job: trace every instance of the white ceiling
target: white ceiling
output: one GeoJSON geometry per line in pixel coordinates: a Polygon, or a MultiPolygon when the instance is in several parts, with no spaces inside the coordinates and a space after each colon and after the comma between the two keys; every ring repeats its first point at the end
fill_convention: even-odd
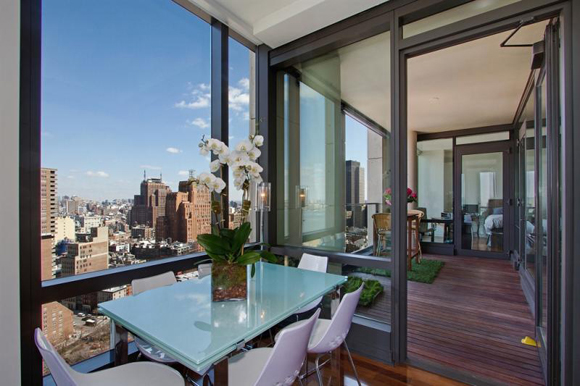
{"type": "Polygon", "coordinates": [[[256,44],[264,43],[271,47],[275,48],[380,4],[389,0],[233,0],[188,0],[256,44]]]}
{"type": "MultiPolygon", "coordinates": [[[[500,44],[511,32],[505,32],[410,59],[408,63],[408,129],[420,132],[437,132],[510,123],[513,119],[530,72],[531,56],[531,48],[501,48],[500,44]]],[[[530,43],[542,40],[546,23],[543,22],[524,27],[516,34],[512,43],[530,43]]]]}
{"type": "MultiPolygon", "coordinates": [[[[512,121],[530,72],[531,48],[501,48],[500,44],[511,32],[505,32],[413,58],[408,61],[408,128],[418,132],[438,132],[508,123],[512,121]]],[[[341,65],[341,98],[390,131],[390,115],[389,34],[385,33],[339,50],[341,65]]],[[[515,43],[532,43],[542,39],[546,22],[542,22],[522,28],[510,42],[515,43]]]]}

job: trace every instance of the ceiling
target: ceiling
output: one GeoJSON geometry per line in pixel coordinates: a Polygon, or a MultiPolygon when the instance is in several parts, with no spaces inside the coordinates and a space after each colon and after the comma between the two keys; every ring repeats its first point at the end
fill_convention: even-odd
{"type": "Polygon", "coordinates": [[[192,3],[217,19],[221,21],[246,38],[256,44],[266,43],[269,47],[275,48],[366,10],[389,0],[249,0],[188,0],[192,3]]]}
{"type": "MultiPolygon", "coordinates": [[[[424,133],[445,131],[510,123],[513,119],[530,72],[531,48],[501,48],[500,44],[512,31],[508,31],[416,57],[408,60],[408,129],[424,133]]],[[[338,50],[341,63],[341,98],[390,131],[390,117],[389,33],[385,33],[338,50]]],[[[509,43],[530,43],[542,40],[546,21],[523,27],[509,43]]]]}
{"type": "MultiPolygon", "coordinates": [[[[410,59],[408,63],[408,128],[420,132],[437,132],[510,123],[513,119],[530,73],[531,55],[531,48],[501,48],[500,44],[511,32],[505,32],[410,59]]],[[[510,43],[531,43],[542,40],[546,23],[543,22],[524,27],[518,32],[510,43]]]]}

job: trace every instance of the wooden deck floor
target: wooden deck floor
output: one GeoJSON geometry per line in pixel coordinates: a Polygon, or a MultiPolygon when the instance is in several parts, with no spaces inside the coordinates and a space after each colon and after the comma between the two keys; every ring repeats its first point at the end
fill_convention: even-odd
{"type": "MultiPolygon", "coordinates": [[[[496,383],[515,385],[540,385],[544,383],[537,348],[521,345],[521,339],[526,335],[534,337],[534,322],[520,285],[518,273],[514,271],[510,262],[503,260],[453,256],[424,255],[424,258],[443,260],[446,264],[433,284],[408,282],[408,353],[410,358],[428,360],[496,383]]],[[[372,308],[359,308],[359,313],[383,320],[390,320],[390,290],[379,297],[372,308]]],[[[386,289],[391,285],[387,278],[374,277],[384,282],[386,289]]]]}

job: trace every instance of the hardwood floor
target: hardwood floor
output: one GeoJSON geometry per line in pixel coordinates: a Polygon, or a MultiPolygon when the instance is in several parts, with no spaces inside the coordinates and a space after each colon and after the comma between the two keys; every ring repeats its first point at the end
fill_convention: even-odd
{"type": "MultiPolygon", "coordinates": [[[[431,255],[424,254],[423,258],[442,260],[446,263],[432,285],[408,281],[408,354],[411,359],[427,360],[494,383],[516,385],[543,385],[543,377],[537,349],[520,343],[522,338],[535,335],[534,321],[520,285],[519,276],[509,261],[483,258],[431,255]]],[[[390,279],[378,276],[358,275],[379,280],[385,286],[385,292],[379,295],[372,307],[358,307],[357,313],[376,319],[390,322],[390,279]]]]}
{"type": "Polygon", "coordinates": [[[514,385],[544,385],[537,348],[523,345],[520,341],[526,335],[534,337],[534,322],[520,285],[518,274],[508,261],[491,259],[453,256],[423,256],[426,258],[435,258],[447,262],[432,285],[409,282],[408,291],[408,350],[410,359],[425,359],[499,383],[514,385]]]}
{"type": "MultiPolygon", "coordinates": [[[[377,362],[361,356],[353,354],[353,358],[362,384],[371,386],[398,385],[414,385],[425,386],[430,385],[453,386],[465,385],[464,384],[417,368],[406,365],[402,365],[392,366],[377,362]]],[[[336,366],[328,364],[322,368],[323,385],[340,385],[342,384],[346,386],[357,385],[356,379],[352,370],[345,351],[341,348],[340,359],[340,368],[342,369],[337,371],[336,366]],[[337,378],[342,371],[342,382],[337,378]]],[[[303,380],[303,385],[313,386],[318,385],[316,373],[303,380]]],[[[300,385],[297,381],[294,385],[300,385]]],[[[310,367],[313,368],[312,361],[310,367]]]]}

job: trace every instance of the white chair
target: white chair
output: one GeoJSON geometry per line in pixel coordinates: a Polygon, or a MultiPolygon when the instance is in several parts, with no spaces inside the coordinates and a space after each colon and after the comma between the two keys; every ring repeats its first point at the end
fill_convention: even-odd
{"type": "MultiPolygon", "coordinates": [[[[347,353],[358,384],[361,385],[356,368],[346,342],[346,337],[348,334],[351,324],[361,293],[363,289],[363,284],[356,291],[346,294],[343,298],[335,314],[331,320],[325,319],[318,319],[311,336],[307,352],[310,354],[316,354],[315,367],[320,386],[322,383],[319,361],[322,355],[330,353],[341,345],[345,347],[347,353]]],[[[293,328],[305,322],[301,321],[292,324],[286,328],[293,328]]],[[[275,336],[276,343],[285,329],[284,329],[275,336]]]]}
{"type": "MultiPolygon", "coordinates": [[[[304,253],[297,267],[300,269],[326,273],[327,269],[328,261],[328,257],[324,256],[318,256],[304,253]]],[[[309,311],[317,307],[321,302],[323,298],[321,297],[301,308],[294,314],[296,315],[301,314],[309,311]]]]}
{"type": "MultiPolygon", "coordinates": [[[[177,281],[173,272],[169,271],[162,274],[146,278],[133,280],[131,284],[133,293],[134,296],[146,291],[149,290],[165,286],[174,285],[177,281]]],[[[178,362],[174,359],[161,350],[150,344],[135,336],[135,343],[141,355],[145,356],[149,360],[166,364],[173,364],[178,362]]]]}
{"type": "Polygon", "coordinates": [[[198,267],[198,278],[200,279],[206,276],[211,275],[212,264],[210,263],[206,263],[208,264],[199,264],[198,267]]]}
{"type": "Polygon", "coordinates": [[[302,366],[306,357],[307,345],[321,310],[317,310],[313,316],[297,325],[285,329],[279,334],[279,338],[273,348],[260,348],[251,350],[235,356],[229,360],[228,377],[229,385],[242,386],[292,385],[299,375],[302,366]]]}
{"type": "Polygon", "coordinates": [[[149,362],[140,362],[132,363],[88,374],[78,372],[70,367],[58,353],[46,338],[40,329],[36,327],[35,332],[35,343],[51,373],[55,383],[59,386],[90,386],[113,385],[136,386],[153,385],[176,386],[184,386],[185,382],[179,372],[168,366],[157,363],[149,362]]]}

